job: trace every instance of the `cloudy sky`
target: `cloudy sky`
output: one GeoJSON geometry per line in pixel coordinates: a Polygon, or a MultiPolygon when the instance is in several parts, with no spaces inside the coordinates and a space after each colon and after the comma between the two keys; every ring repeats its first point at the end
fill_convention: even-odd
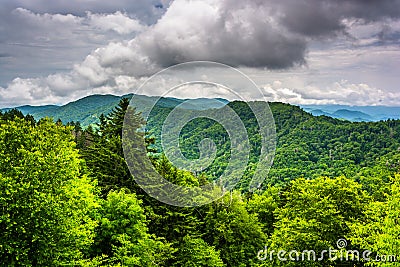
{"type": "MultiPolygon", "coordinates": [[[[297,104],[400,105],[400,0],[183,0],[56,0],[3,0],[0,9],[0,107],[23,105],[61,104],[95,93],[123,94],[132,92],[153,74],[162,69],[183,62],[198,60],[215,61],[235,67],[253,79],[268,100],[297,104]]],[[[191,90],[194,97],[202,96],[196,90],[191,90]]]]}

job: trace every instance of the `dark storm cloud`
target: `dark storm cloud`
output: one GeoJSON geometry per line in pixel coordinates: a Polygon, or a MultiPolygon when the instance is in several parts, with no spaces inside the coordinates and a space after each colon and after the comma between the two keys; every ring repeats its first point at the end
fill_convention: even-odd
{"type": "Polygon", "coordinates": [[[392,43],[393,44],[398,43],[398,42],[400,39],[400,31],[397,31],[393,29],[392,28],[390,25],[385,25],[381,28],[383,29],[377,34],[378,39],[380,44],[388,44],[392,43]]]}
{"type": "Polygon", "coordinates": [[[336,3],[338,11],[342,11],[345,16],[350,16],[363,19],[367,21],[374,21],[379,20],[383,18],[399,18],[400,14],[400,1],[396,0],[334,0],[336,3]]]}
{"type": "Polygon", "coordinates": [[[306,62],[307,43],[311,40],[332,39],[340,35],[348,35],[346,21],[357,20],[366,23],[388,19],[395,19],[400,17],[400,0],[382,0],[378,1],[348,0],[251,0],[247,1],[237,0],[205,1],[204,6],[196,1],[187,1],[175,0],[172,4],[171,8],[152,30],[138,38],[139,44],[152,61],[164,67],[178,63],[193,60],[213,60],[236,66],[260,67],[274,69],[283,69],[306,62]],[[191,13],[190,6],[195,6],[196,11],[202,15],[191,13]]]}
{"type": "Polygon", "coordinates": [[[361,19],[366,22],[377,21],[383,19],[400,17],[400,1],[396,0],[306,0],[283,0],[278,3],[280,9],[283,15],[281,19],[282,24],[292,31],[309,36],[331,35],[345,30],[346,28],[343,23],[343,19],[361,19]]]}
{"type": "Polygon", "coordinates": [[[262,67],[260,68],[281,69],[291,67],[298,64],[303,64],[306,51],[306,39],[301,36],[295,35],[289,32],[283,27],[276,23],[274,11],[268,3],[260,7],[250,1],[245,3],[229,1],[191,1],[175,0],[165,15],[149,31],[137,37],[137,43],[150,60],[163,67],[183,62],[197,60],[205,60],[216,61],[235,66],[262,67]]]}
{"type": "Polygon", "coordinates": [[[291,31],[307,36],[313,37],[316,36],[333,35],[345,29],[345,27],[341,22],[341,17],[343,14],[338,11],[332,1],[328,6],[326,1],[313,0],[309,1],[304,1],[300,0],[298,1],[283,1],[279,8],[282,15],[279,17],[280,22],[291,31]]]}
{"type": "Polygon", "coordinates": [[[251,6],[261,9],[269,8],[273,12],[269,15],[276,17],[281,25],[291,31],[308,37],[329,36],[333,36],[343,31],[347,28],[343,23],[343,19],[360,19],[366,22],[377,21],[390,18],[395,19],[400,18],[400,0],[282,0],[278,1],[270,0],[250,0],[246,1],[234,0],[225,0],[223,6],[227,14],[232,9],[243,8],[251,6]]]}

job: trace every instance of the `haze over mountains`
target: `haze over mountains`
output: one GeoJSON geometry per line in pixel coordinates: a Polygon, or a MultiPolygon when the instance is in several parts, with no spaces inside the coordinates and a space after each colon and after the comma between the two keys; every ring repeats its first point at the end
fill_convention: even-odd
{"type": "Polygon", "coordinates": [[[377,121],[391,119],[400,119],[400,107],[378,106],[360,106],[338,105],[300,105],[304,110],[314,115],[315,116],[319,116],[323,115],[333,117],[333,118],[344,119],[352,121],[377,121]]]}
{"type": "MultiPolygon", "coordinates": [[[[55,120],[60,119],[65,123],[72,121],[79,121],[84,128],[91,124],[97,123],[100,115],[103,114],[107,115],[118,103],[122,97],[132,98],[132,94],[121,96],[109,95],[94,95],[88,96],[61,106],[53,105],[34,106],[26,105],[14,107],[21,111],[24,115],[29,114],[33,115],[36,120],[45,117],[53,117],[55,120]]],[[[360,121],[375,121],[391,119],[400,119],[400,107],[374,106],[357,106],[335,105],[299,105],[303,110],[315,116],[320,116],[324,115],[334,118],[347,120],[355,122],[360,121]]],[[[217,101],[205,98],[200,98],[191,101],[190,103],[184,105],[184,108],[196,110],[221,107],[230,101],[223,99],[217,99],[217,101]]],[[[162,107],[175,107],[186,101],[184,99],[172,98],[161,98],[158,104],[162,107]]],[[[144,96],[134,96],[138,98],[138,102],[144,105],[148,104],[152,97],[144,96]]],[[[12,108],[3,108],[3,112],[12,108]]]]}

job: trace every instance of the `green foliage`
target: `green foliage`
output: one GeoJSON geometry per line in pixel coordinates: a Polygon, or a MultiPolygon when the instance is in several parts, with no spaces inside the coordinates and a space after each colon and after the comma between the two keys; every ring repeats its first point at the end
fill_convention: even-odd
{"type": "Polygon", "coordinates": [[[11,109],[5,112],[4,113],[0,111],[0,124],[4,122],[15,120],[17,118],[23,119],[28,122],[32,125],[35,125],[36,122],[33,116],[28,114],[25,117],[22,112],[16,109],[11,109]]]}
{"type": "MultiPolygon", "coordinates": [[[[189,247],[190,246],[194,245],[190,240],[183,241],[184,237],[197,239],[200,235],[201,237],[200,228],[202,224],[201,220],[198,216],[198,210],[195,208],[190,208],[171,206],[157,201],[147,195],[142,195],[148,218],[152,221],[149,226],[150,232],[162,237],[171,242],[176,250],[173,254],[180,259],[181,264],[183,259],[181,253],[187,253],[189,248],[185,248],[182,244],[187,242],[189,247]]],[[[171,182],[184,186],[198,186],[199,184],[198,180],[190,172],[177,169],[164,157],[162,157],[155,162],[155,168],[163,177],[171,182]]],[[[205,261],[214,264],[215,258],[213,255],[212,258],[205,261]]],[[[168,261],[170,265],[175,264],[175,261],[168,261]]],[[[206,247],[203,249],[212,250],[212,248],[206,247]]],[[[197,243],[203,241],[197,240],[197,243]]],[[[192,257],[201,257],[195,255],[192,257]]]]}
{"type": "Polygon", "coordinates": [[[263,247],[267,239],[265,235],[262,231],[262,228],[255,215],[248,213],[245,207],[245,203],[238,192],[232,192],[227,194],[215,203],[209,205],[209,209],[204,220],[205,222],[204,230],[205,234],[203,238],[221,252],[221,258],[227,266],[256,266],[258,262],[256,256],[256,252],[263,247]]]}
{"type": "Polygon", "coordinates": [[[394,173],[395,174],[400,172],[400,153],[392,152],[380,158],[378,158],[372,166],[364,167],[358,172],[355,178],[362,184],[364,189],[372,196],[374,200],[379,201],[385,201],[386,197],[390,190],[391,181],[394,177],[394,173]]]}
{"type": "Polygon", "coordinates": [[[154,162],[155,168],[159,174],[167,180],[175,184],[183,186],[199,186],[199,182],[195,176],[190,172],[188,171],[180,170],[173,166],[163,154],[158,160],[154,162]]]}
{"type": "Polygon", "coordinates": [[[97,179],[103,195],[104,197],[111,190],[115,190],[123,188],[133,189],[135,184],[124,159],[122,149],[122,141],[120,136],[113,136],[106,139],[101,137],[98,141],[92,143],[80,151],[86,161],[87,166],[93,176],[97,179]]]}
{"type": "Polygon", "coordinates": [[[249,213],[257,216],[260,223],[261,223],[262,229],[265,234],[269,236],[272,234],[276,220],[274,212],[279,206],[281,202],[279,194],[280,190],[276,187],[270,187],[261,194],[254,194],[248,201],[246,207],[249,213]]]}
{"type": "Polygon", "coordinates": [[[374,261],[383,255],[388,256],[396,256],[397,261],[400,254],[400,226],[399,222],[400,214],[400,174],[396,174],[389,188],[389,192],[385,201],[379,201],[371,202],[365,212],[366,216],[366,220],[359,220],[349,225],[352,230],[351,240],[364,249],[368,249],[374,253],[370,256],[372,260],[369,264],[373,266],[400,266],[400,264],[392,261],[384,262],[380,262],[374,261]]]}
{"type": "Polygon", "coordinates": [[[100,217],[99,225],[96,231],[96,235],[95,242],[92,249],[96,256],[107,255],[106,263],[115,265],[120,264],[123,266],[156,266],[160,265],[170,257],[171,251],[168,245],[148,233],[147,222],[140,202],[135,195],[121,191],[119,192],[110,192],[107,197],[102,203],[101,208],[99,213],[100,217]]]}
{"type": "MultiPolygon", "coordinates": [[[[343,177],[334,179],[324,178],[318,178],[313,180],[297,179],[290,184],[290,188],[283,192],[283,206],[275,211],[277,219],[275,225],[275,229],[270,240],[270,248],[276,251],[283,249],[288,252],[292,250],[302,251],[305,250],[314,250],[319,256],[321,251],[330,248],[336,248],[336,243],[340,238],[344,238],[349,234],[350,230],[347,224],[357,219],[362,220],[363,213],[369,200],[369,198],[358,183],[343,177]]],[[[295,266],[293,262],[277,262],[276,265],[295,266]]],[[[326,266],[327,259],[324,261],[317,263],[311,266],[326,266]]]]}
{"type": "Polygon", "coordinates": [[[183,240],[179,249],[179,254],[173,266],[186,267],[198,266],[199,267],[221,267],[225,266],[223,262],[220,258],[219,253],[213,246],[209,246],[205,241],[200,238],[196,238],[189,236],[184,236],[183,240]]]}
{"type": "Polygon", "coordinates": [[[98,208],[98,201],[94,194],[95,188],[83,171],[83,163],[74,147],[70,130],[62,126],[57,126],[48,120],[42,120],[38,126],[34,126],[20,119],[16,119],[0,126],[0,230],[0,256],[2,263],[11,266],[17,265],[38,266],[51,266],[69,263],[82,259],[87,249],[93,241],[94,234],[93,230],[97,223],[92,218],[92,213],[98,208]]]}

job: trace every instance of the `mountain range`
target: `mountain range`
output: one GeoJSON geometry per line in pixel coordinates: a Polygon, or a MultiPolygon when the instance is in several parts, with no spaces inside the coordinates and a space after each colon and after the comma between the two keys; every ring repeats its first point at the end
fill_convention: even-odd
{"type": "MultiPolygon", "coordinates": [[[[107,115],[117,105],[121,98],[126,97],[131,99],[133,95],[129,94],[124,96],[106,95],[94,95],[88,96],[61,106],[53,105],[33,106],[27,105],[15,107],[25,115],[30,113],[37,120],[44,117],[51,117],[56,120],[59,119],[65,123],[72,121],[79,121],[84,128],[91,124],[97,123],[101,114],[107,115]]],[[[299,105],[303,110],[315,116],[324,116],[356,122],[363,121],[377,121],[391,119],[400,119],[400,107],[374,106],[357,106],[335,105],[299,105]]],[[[184,102],[188,99],[182,99],[167,97],[159,99],[158,105],[162,107],[175,107],[179,105],[183,108],[194,110],[199,110],[211,108],[218,108],[230,102],[221,98],[215,99],[201,98],[193,99],[189,102],[184,102]]],[[[138,110],[152,102],[157,97],[147,96],[135,95],[136,100],[135,103],[139,103],[138,110]]],[[[3,108],[2,111],[10,110],[12,108],[3,108]]]]}
{"type": "Polygon", "coordinates": [[[364,121],[377,121],[391,119],[400,119],[400,107],[378,106],[360,106],[338,105],[300,105],[301,108],[307,112],[315,116],[321,116],[323,115],[339,119],[343,119],[355,122],[364,121]]]}
{"type": "MultiPolygon", "coordinates": [[[[121,96],[109,95],[92,95],[66,104],[61,106],[53,105],[33,106],[27,105],[15,107],[14,108],[20,110],[25,115],[30,114],[37,120],[46,117],[50,117],[56,120],[60,119],[64,123],[75,121],[79,121],[84,128],[92,124],[99,122],[99,118],[101,114],[109,114],[113,108],[117,106],[119,102],[122,98],[127,98],[131,99],[134,95],[130,94],[121,96]]],[[[190,103],[185,101],[188,99],[181,99],[166,97],[168,98],[160,98],[157,104],[159,107],[172,108],[181,105],[180,107],[193,110],[199,110],[213,108],[219,108],[230,102],[224,99],[209,99],[205,98],[191,99],[190,103]],[[184,105],[180,104],[185,103],[184,105]]],[[[139,104],[136,108],[141,111],[144,106],[148,106],[159,97],[135,95],[135,103],[139,104]]],[[[3,108],[0,110],[4,112],[13,108],[3,108]]]]}

